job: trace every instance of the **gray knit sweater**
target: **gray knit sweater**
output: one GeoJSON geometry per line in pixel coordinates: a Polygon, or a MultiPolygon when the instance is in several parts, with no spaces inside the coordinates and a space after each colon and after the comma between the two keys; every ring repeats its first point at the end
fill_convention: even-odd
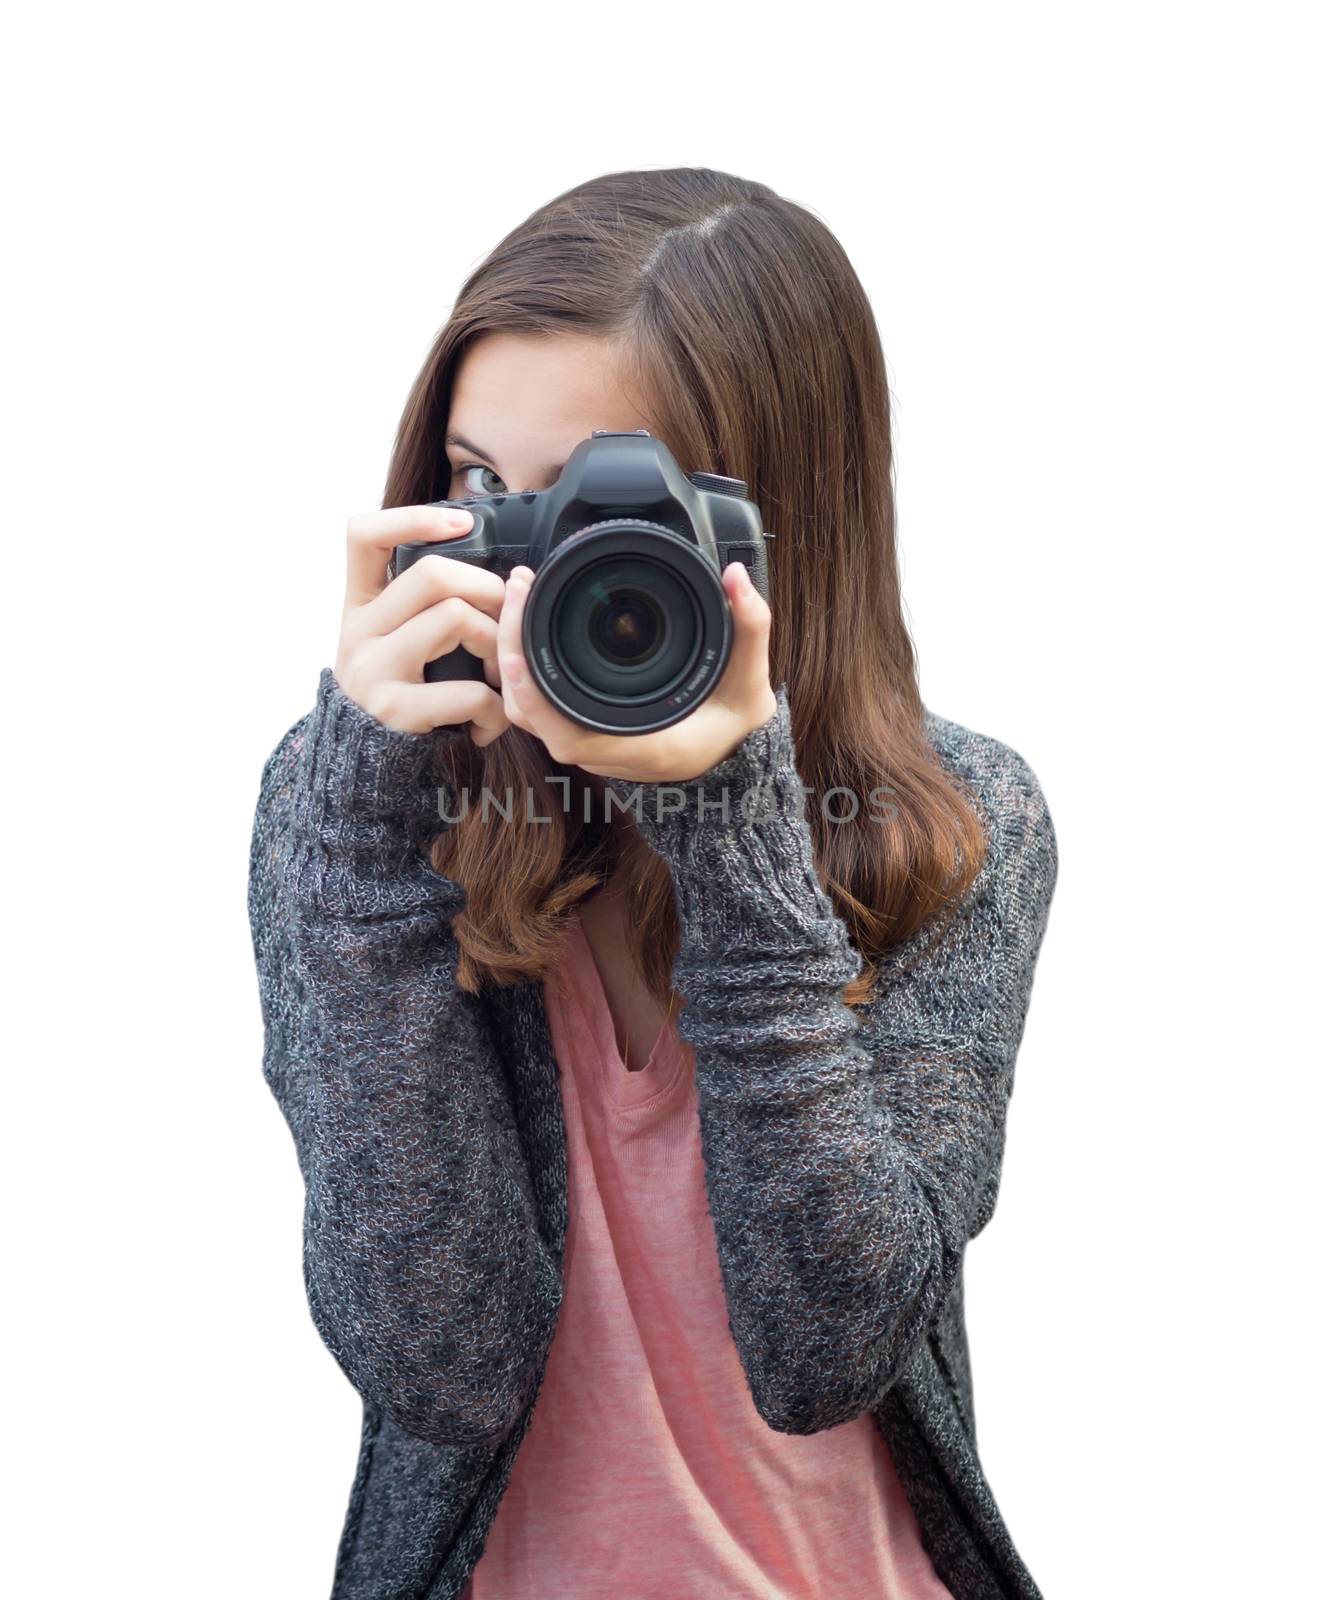
{"type": "MultiPolygon", "coordinates": [[[[922,933],[890,959],[876,998],[855,1014],[839,997],[861,961],[818,881],[783,685],[774,717],[676,799],[642,785],[637,823],[671,867],[683,935],[674,981],[687,1002],[677,1027],[694,1049],[708,1199],[734,1340],[757,1411],[772,1429],[805,1435],[871,1412],[885,1437],[938,1574],[957,1598],[1039,1595],[1006,1527],[978,1458],[962,1294],[963,1252],[995,1207],[1015,1061],[1057,871],[1056,837],[1038,782],[1024,759],[1003,744],[927,712],[926,735],[980,804],[990,844],[984,868],[939,942],[922,933]]],[[[438,1600],[458,1596],[480,1555],[534,1407],[561,1302],[568,1182],[558,1074],[538,981],[469,995],[455,985],[457,949],[450,927],[464,891],[431,868],[423,848],[439,825],[440,748],[464,729],[417,735],[388,730],[346,696],[324,669],[314,708],[284,736],[264,767],[251,850],[249,906],[265,1035],[263,1072],[291,1129],[305,1186],[303,1270],[313,1323],[364,1403],[359,1457],[335,1564],[333,1600],[438,1600]]],[[[610,780],[625,802],[635,786],[610,780]]]]}

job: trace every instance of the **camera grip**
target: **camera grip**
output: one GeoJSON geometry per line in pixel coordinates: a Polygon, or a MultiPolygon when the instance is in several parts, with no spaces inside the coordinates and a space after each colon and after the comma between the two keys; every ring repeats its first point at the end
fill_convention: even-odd
{"type": "Polygon", "coordinates": [[[484,681],[484,668],[482,659],[459,645],[457,648],[425,664],[423,674],[425,682],[459,681],[470,680],[484,681]]]}

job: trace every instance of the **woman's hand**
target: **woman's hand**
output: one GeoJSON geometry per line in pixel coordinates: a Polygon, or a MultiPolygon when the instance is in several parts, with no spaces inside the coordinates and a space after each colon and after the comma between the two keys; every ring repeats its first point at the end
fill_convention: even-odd
{"type": "Polygon", "coordinates": [[[347,585],[334,676],[343,692],[383,725],[400,732],[425,733],[441,726],[471,723],[470,736],[478,747],[492,742],[509,724],[499,689],[497,620],[503,604],[504,583],[497,574],[472,564],[429,554],[389,581],[388,568],[394,546],[412,541],[457,538],[471,531],[474,517],[461,508],[409,506],[354,515],[347,524],[347,585]],[[485,679],[425,683],[424,664],[460,646],[483,660],[485,679]]]}
{"type": "Polygon", "coordinates": [[[708,697],[686,717],[667,729],[644,735],[613,735],[585,729],[555,708],[531,677],[522,647],[521,627],[523,608],[535,575],[527,565],[512,568],[497,625],[497,649],[504,710],[509,723],[538,736],[555,760],[597,775],[641,782],[683,783],[702,774],[734,751],[746,736],[774,716],[778,704],[769,680],[770,609],[740,561],[727,565],[720,579],[732,608],[735,633],[731,656],[720,682],[708,697]]]}

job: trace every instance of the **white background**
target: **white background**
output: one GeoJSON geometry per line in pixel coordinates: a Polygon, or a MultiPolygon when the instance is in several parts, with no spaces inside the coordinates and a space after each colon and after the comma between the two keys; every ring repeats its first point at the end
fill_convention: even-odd
{"type": "Polygon", "coordinates": [[[12,1484],[0,1579],[12,1595],[325,1596],[354,1466],[360,1406],[307,1319],[300,1270],[301,1185],[289,1134],[260,1076],[260,1021],[244,903],[249,828],[263,756],[307,707],[336,643],[346,517],[377,505],[405,393],[464,275],[509,226],[573,182],[619,168],[709,165],[761,180],[816,211],[842,240],[872,296],[893,381],[905,591],[928,705],[1016,747],[1040,775],[1058,829],[1062,870],[1017,1075],[1000,1206],[968,1257],[969,1315],[982,1459],[1020,1551],[1049,1597],[1275,1594],[1315,1587],[1321,1326],[1308,1307],[1320,1254],[1322,722],[1311,653],[1322,601],[1324,517],[1323,60],[1306,7],[1157,4],[805,9],[49,6],[11,22],[5,51],[4,462],[8,856],[7,1471],[12,1484]]]}

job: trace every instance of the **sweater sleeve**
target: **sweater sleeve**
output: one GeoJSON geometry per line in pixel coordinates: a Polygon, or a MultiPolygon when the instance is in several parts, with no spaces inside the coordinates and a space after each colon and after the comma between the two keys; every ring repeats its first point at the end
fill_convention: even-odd
{"type": "Polygon", "coordinates": [[[496,1060],[474,999],[455,985],[457,949],[450,922],[465,899],[459,885],[432,869],[425,846],[443,824],[439,799],[455,799],[437,774],[441,741],[466,736],[458,729],[423,735],[391,731],[348,698],[325,668],[314,708],[284,736],[263,769],[251,846],[248,903],[264,1029],[263,1073],[292,1132],[304,1184],[303,1265],[311,1316],[321,1337],[355,1388],[407,1431],[438,1444],[484,1443],[504,1437],[526,1404],[562,1296],[561,1274],[539,1230],[496,1060]]]}
{"type": "Polygon", "coordinates": [[[706,774],[683,785],[609,783],[671,870],[682,930],[674,981],[686,1001],[677,1028],[695,1048],[698,1101],[708,1196],[732,1332],[757,1410],[772,1429],[802,1435],[833,1427],[879,1405],[911,1357],[953,1284],[967,1243],[987,1221],[994,1204],[1015,1062],[1057,871],[1056,837],[1038,781],[1022,758],[1002,744],[946,722],[959,741],[955,759],[980,801],[989,845],[982,871],[941,931],[926,928],[888,961],[872,1000],[856,1014],[840,994],[863,964],[817,875],[802,783],[796,767],[786,687],[780,685],[774,716],[706,774]]]}

